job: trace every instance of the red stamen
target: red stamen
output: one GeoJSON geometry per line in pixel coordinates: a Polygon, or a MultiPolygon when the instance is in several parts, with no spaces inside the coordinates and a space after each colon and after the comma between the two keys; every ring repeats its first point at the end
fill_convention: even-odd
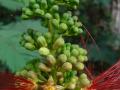
{"type": "Polygon", "coordinates": [[[32,90],[36,87],[35,86],[32,81],[26,79],[22,77],[13,75],[14,74],[6,73],[0,73],[0,90],[32,90]]]}
{"type": "Polygon", "coordinates": [[[91,86],[88,90],[96,89],[97,90],[120,90],[120,61],[119,59],[118,63],[117,63],[110,68],[102,74],[95,78],[93,81],[91,86]]]}

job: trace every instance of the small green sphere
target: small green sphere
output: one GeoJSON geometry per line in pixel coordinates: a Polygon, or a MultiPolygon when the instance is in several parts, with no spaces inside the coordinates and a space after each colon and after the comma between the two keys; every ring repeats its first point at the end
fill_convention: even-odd
{"type": "Polygon", "coordinates": [[[38,8],[37,9],[36,8],[34,12],[39,15],[43,16],[45,13],[44,11],[38,8]]]}
{"type": "Polygon", "coordinates": [[[80,79],[86,79],[87,77],[88,76],[84,73],[83,72],[80,76],[80,79]]]}
{"type": "Polygon", "coordinates": [[[59,6],[57,5],[53,5],[52,10],[57,11],[59,10],[59,6]]]}
{"type": "Polygon", "coordinates": [[[50,54],[50,53],[49,49],[45,47],[41,47],[38,51],[40,54],[46,56],[50,54]]]}
{"type": "Polygon", "coordinates": [[[36,2],[36,0],[29,0],[30,5],[31,4],[35,4],[36,2]]]}
{"type": "Polygon", "coordinates": [[[69,28],[68,27],[65,23],[61,23],[60,25],[60,29],[64,31],[65,31],[69,28]]]}
{"type": "Polygon", "coordinates": [[[75,49],[72,49],[71,54],[72,55],[77,57],[79,54],[79,50],[75,49]]]}
{"type": "Polygon", "coordinates": [[[84,68],[84,64],[80,62],[79,62],[75,64],[75,67],[79,70],[83,70],[84,68]]]}
{"type": "Polygon", "coordinates": [[[40,8],[39,3],[38,5],[37,3],[33,5],[33,8],[36,9],[40,8]]]}
{"type": "Polygon", "coordinates": [[[56,19],[52,19],[52,23],[57,29],[59,26],[59,20],[56,19]]]}
{"type": "Polygon", "coordinates": [[[35,50],[35,46],[31,43],[25,43],[24,47],[27,49],[32,51],[35,50]]]}
{"type": "Polygon", "coordinates": [[[71,55],[68,59],[69,62],[73,64],[76,64],[77,62],[77,61],[76,57],[72,56],[71,55]]]}
{"type": "Polygon", "coordinates": [[[58,60],[62,62],[63,63],[67,61],[67,56],[65,54],[61,54],[58,56],[58,60]]]}
{"type": "Polygon", "coordinates": [[[83,62],[85,61],[85,57],[84,59],[85,56],[79,55],[78,57],[78,61],[83,62]]]}
{"type": "Polygon", "coordinates": [[[63,69],[66,70],[71,70],[72,68],[72,64],[68,62],[65,62],[62,66],[63,69]]]}
{"type": "Polygon", "coordinates": [[[50,54],[50,55],[47,56],[47,60],[49,64],[54,65],[56,62],[56,60],[54,56],[50,54]]]}
{"type": "Polygon", "coordinates": [[[51,19],[52,17],[53,16],[49,13],[46,13],[45,16],[46,19],[51,19]]]}
{"type": "Polygon", "coordinates": [[[26,8],[25,13],[26,15],[31,16],[33,15],[33,12],[28,8],[26,8]]]}

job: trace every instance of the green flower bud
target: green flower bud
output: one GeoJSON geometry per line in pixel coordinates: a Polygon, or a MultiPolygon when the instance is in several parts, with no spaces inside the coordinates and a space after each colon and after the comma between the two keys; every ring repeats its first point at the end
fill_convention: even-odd
{"type": "Polygon", "coordinates": [[[78,81],[78,77],[77,76],[73,76],[75,77],[72,77],[70,81],[72,82],[70,83],[76,83],[78,81]]]}
{"type": "Polygon", "coordinates": [[[46,19],[51,19],[52,17],[53,16],[49,13],[46,13],[45,16],[46,19]]]}
{"type": "Polygon", "coordinates": [[[59,13],[55,13],[54,15],[57,20],[61,19],[60,18],[60,17],[59,13]]]}
{"type": "Polygon", "coordinates": [[[24,47],[27,49],[32,51],[35,50],[35,46],[31,43],[25,43],[24,47]]]}
{"type": "Polygon", "coordinates": [[[39,9],[40,8],[39,4],[35,3],[33,6],[34,9],[39,9]]]}
{"type": "Polygon", "coordinates": [[[24,19],[28,19],[30,17],[28,15],[22,14],[21,18],[24,19]]]}
{"type": "Polygon", "coordinates": [[[76,56],[80,55],[79,54],[79,53],[78,49],[72,49],[71,54],[71,55],[76,56]]]}
{"type": "Polygon", "coordinates": [[[36,2],[36,0],[29,0],[30,5],[31,4],[35,4],[36,2]]]}
{"type": "Polygon", "coordinates": [[[66,70],[71,70],[72,68],[72,64],[68,62],[65,62],[62,66],[63,69],[66,70]]]}
{"type": "Polygon", "coordinates": [[[80,0],[75,0],[73,1],[77,4],[79,4],[80,0]]]}
{"type": "Polygon", "coordinates": [[[78,17],[77,16],[73,16],[74,21],[77,21],[78,19],[78,17]]]}
{"type": "Polygon", "coordinates": [[[37,79],[37,76],[35,72],[33,71],[28,71],[27,74],[28,77],[35,80],[37,79]]]}
{"type": "Polygon", "coordinates": [[[87,61],[88,61],[88,57],[86,56],[84,56],[84,60],[87,61]]]}
{"type": "Polygon", "coordinates": [[[84,64],[80,62],[79,62],[75,64],[75,67],[79,70],[83,70],[84,68],[84,64]]]}
{"type": "Polygon", "coordinates": [[[47,56],[49,53],[50,55],[50,53],[49,49],[45,47],[41,47],[38,52],[42,55],[47,56]]]}
{"type": "Polygon", "coordinates": [[[25,12],[27,8],[25,7],[23,7],[22,10],[22,12],[25,12]]]}
{"type": "Polygon", "coordinates": [[[67,61],[67,56],[65,54],[61,54],[58,56],[58,60],[62,62],[63,63],[67,61]]]}
{"type": "Polygon", "coordinates": [[[79,49],[79,45],[75,44],[73,44],[72,47],[74,49],[79,49]]]}
{"type": "Polygon", "coordinates": [[[26,15],[31,16],[33,15],[33,12],[28,8],[26,8],[25,13],[26,15]]]}
{"type": "Polygon", "coordinates": [[[51,43],[52,39],[52,34],[49,32],[47,32],[47,34],[46,32],[44,36],[48,44],[51,43]]]}
{"type": "Polygon", "coordinates": [[[80,79],[80,82],[83,87],[86,87],[90,85],[90,81],[87,79],[80,79]]]}
{"type": "Polygon", "coordinates": [[[20,71],[19,74],[21,76],[26,76],[28,72],[28,71],[24,69],[25,70],[20,71]]]}
{"type": "Polygon", "coordinates": [[[82,23],[80,22],[76,22],[75,25],[77,27],[81,27],[82,25],[82,23]]]}
{"type": "Polygon", "coordinates": [[[66,46],[66,50],[70,50],[71,48],[71,43],[67,43],[65,44],[66,46]]]}
{"type": "Polygon", "coordinates": [[[81,48],[79,48],[79,53],[83,55],[86,55],[87,53],[87,51],[85,49],[81,48]]]}
{"type": "Polygon", "coordinates": [[[67,87],[67,89],[74,90],[75,90],[76,86],[76,83],[69,83],[67,87]]]}
{"type": "Polygon", "coordinates": [[[77,61],[76,57],[72,56],[71,55],[68,59],[69,62],[73,64],[76,64],[77,62],[77,61]]]}
{"type": "Polygon", "coordinates": [[[54,56],[52,55],[48,55],[47,58],[48,63],[52,65],[54,65],[56,62],[56,60],[54,56]]]}
{"type": "Polygon", "coordinates": [[[45,13],[44,11],[38,8],[37,9],[36,8],[34,12],[39,15],[43,16],[45,13]]]}
{"type": "Polygon", "coordinates": [[[47,47],[47,43],[45,37],[43,36],[39,36],[37,39],[37,43],[41,44],[40,45],[40,46],[47,47]]]}
{"type": "Polygon", "coordinates": [[[79,28],[74,26],[72,27],[74,28],[72,28],[75,33],[78,33],[79,32],[79,28]]]}
{"type": "Polygon", "coordinates": [[[23,37],[26,41],[34,44],[34,41],[30,35],[24,35],[23,37]]]}
{"type": "Polygon", "coordinates": [[[72,26],[73,24],[74,26],[74,20],[72,18],[68,20],[68,24],[72,26]]]}
{"type": "Polygon", "coordinates": [[[86,79],[87,77],[88,76],[84,73],[83,72],[80,76],[80,79],[86,79]]]}
{"type": "Polygon", "coordinates": [[[70,14],[68,13],[64,13],[63,16],[64,19],[66,20],[70,18],[70,14]]]}
{"type": "Polygon", "coordinates": [[[55,19],[54,20],[53,18],[52,23],[57,29],[59,26],[59,20],[55,19]]]}
{"type": "Polygon", "coordinates": [[[63,53],[68,57],[70,57],[71,53],[70,54],[70,50],[64,50],[63,53]]]}
{"type": "Polygon", "coordinates": [[[58,11],[59,10],[59,6],[57,5],[53,5],[51,9],[51,10],[56,11],[58,11]]]}
{"type": "Polygon", "coordinates": [[[68,28],[68,26],[64,23],[60,23],[60,28],[62,31],[66,31],[68,28]]]}
{"type": "Polygon", "coordinates": [[[80,27],[78,31],[79,33],[83,33],[83,31],[80,27]]]}
{"type": "Polygon", "coordinates": [[[41,0],[41,6],[43,9],[47,9],[48,8],[47,1],[45,0],[41,0]]]}
{"type": "Polygon", "coordinates": [[[38,67],[39,67],[41,71],[48,72],[50,72],[52,70],[45,65],[46,64],[40,63],[39,63],[38,67]]]}
{"type": "Polygon", "coordinates": [[[78,61],[83,62],[85,61],[85,57],[84,59],[85,56],[79,55],[78,57],[78,61]]]}
{"type": "Polygon", "coordinates": [[[61,37],[57,38],[58,39],[54,42],[53,46],[53,49],[57,49],[62,46],[65,44],[63,43],[65,43],[63,38],[61,37]]]}

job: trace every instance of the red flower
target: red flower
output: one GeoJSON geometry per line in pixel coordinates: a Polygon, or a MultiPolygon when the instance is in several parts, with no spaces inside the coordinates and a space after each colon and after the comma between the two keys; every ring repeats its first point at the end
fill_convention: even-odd
{"type": "Polygon", "coordinates": [[[27,79],[20,76],[18,76],[8,73],[0,73],[0,90],[34,90],[35,89],[35,85],[31,80],[27,80],[27,79]]]}
{"type": "Polygon", "coordinates": [[[93,89],[100,90],[120,90],[120,59],[118,62],[106,71],[94,79],[91,86],[90,86],[88,90],[95,90],[93,89]]]}

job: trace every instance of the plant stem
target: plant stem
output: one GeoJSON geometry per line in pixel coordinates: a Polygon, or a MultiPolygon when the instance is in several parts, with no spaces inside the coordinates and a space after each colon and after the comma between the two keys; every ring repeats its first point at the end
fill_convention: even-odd
{"type": "Polygon", "coordinates": [[[52,19],[48,20],[48,32],[52,33],[52,27],[51,20],[52,19]]]}

